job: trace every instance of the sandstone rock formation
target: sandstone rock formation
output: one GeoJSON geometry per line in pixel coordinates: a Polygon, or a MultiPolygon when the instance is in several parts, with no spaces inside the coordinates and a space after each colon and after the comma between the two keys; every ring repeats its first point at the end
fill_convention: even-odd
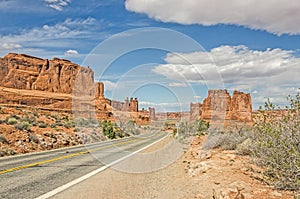
{"type": "Polygon", "coordinates": [[[192,121],[198,119],[202,113],[202,104],[198,102],[194,103],[190,103],[190,120],[192,121]]]}
{"type": "Polygon", "coordinates": [[[114,100],[110,100],[109,103],[116,111],[122,111],[133,112],[137,112],[139,111],[138,106],[138,99],[136,98],[133,99],[131,96],[130,101],[127,97],[125,100],[125,102],[116,101],[114,100]]]}
{"type": "Polygon", "coordinates": [[[76,77],[80,73],[84,76],[87,82],[93,82],[93,71],[88,68],[82,67],[67,60],[55,58],[53,60],[43,59],[22,54],[17,54],[11,53],[0,59],[0,86],[11,88],[33,90],[47,91],[51,92],[60,93],[72,93],[76,77]]]}
{"type": "Polygon", "coordinates": [[[150,120],[155,121],[157,119],[156,116],[155,112],[155,108],[149,107],[149,116],[150,120]]]}
{"type": "MultiPolygon", "coordinates": [[[[109,120],[114,121],[113,114],[113,110],[135,113],[139,113],[138,106],[138,102],[137,98],[128,98],[123,102],[116,101],[105,98],[104,93],[104,82],[94,82],[94,74],[92,70],[78,65],[67,60],[55,58],[53,60],[43,59],[23,54],[11,53],[0,59],[0,103],[7,104],[30,106],[46,109],[60,110],[66,112],[73,113],[74,117],[97,118],[100,120],[109,120]]],[[[149,112],[145,117],[141,111],[139,118],[147,118],[144,120],[149,120],[149,112]]]]}
{"type": "Polygon", "coordinates": [[[246,94],[242,92],[236,91],[233,92],[233,96],[231,97],[227,90],[209,90],[207,98],[203,102],[202,109],[202,113],[200,118],[213,124],[218,124],[226,126],[239,125],[253,125],[252,110],[252,102],[250,94],[246,94]]]}

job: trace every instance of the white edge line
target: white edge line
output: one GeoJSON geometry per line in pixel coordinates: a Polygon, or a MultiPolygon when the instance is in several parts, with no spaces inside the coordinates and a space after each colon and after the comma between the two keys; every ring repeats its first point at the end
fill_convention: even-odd
{"type": "Polygon", "coordinates": [[[71,187],[72,186],[77,184],[85,180],[110,167],[134,155],[139,152],[144,150],[157,143],[161,141],[166,138],[169,134],[166,135],[160,139],[146,146],[123,157],[108,164],[89,173],[70,182],[55,189],[36,198],[34,199],[46,199],[59,193],[71,187]]]}

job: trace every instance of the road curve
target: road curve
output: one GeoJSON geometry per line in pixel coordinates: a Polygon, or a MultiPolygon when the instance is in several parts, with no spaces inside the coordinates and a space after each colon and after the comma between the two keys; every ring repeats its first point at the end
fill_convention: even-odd
{"type": "Polygon", "coordinates": [[[95,143],[87,145],[78,146],[43,152],[0,158],[0,199],[19,198],[35,198],[42,195],[86,174],[118,160],[129,154],[139,150],[164,137],[167,133],[159,132],[160,133],[155,133],[104,142],[95,143]]]}

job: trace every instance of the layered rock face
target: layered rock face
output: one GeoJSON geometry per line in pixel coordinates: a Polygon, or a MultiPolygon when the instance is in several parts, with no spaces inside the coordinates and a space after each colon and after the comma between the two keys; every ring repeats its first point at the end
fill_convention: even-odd
{"type": "Polygon", "coordinates": [[[196,103],[190,103],[190,120],[192,121],[198,119],[199,117],[202,113],[202,104],[198,102],[196,103]]]}
{"type": "Polygon", "coordinates": [[[72,93],[76,78],[78,74],[85,77],[84,79],[89,83],[93,83],[93,72],[91,69],[82,67],[67,60],[55,58],[52,60],[38,58],[27,55],[11,53],[0,59],[0,86],[11,88],[20,89],[35,90],[52,92],[59,93],[65,93],[69,94],[72,93]]]}
{"type": "Polygon", "coordinates": [[[122,111],[138,113],[138,100],[133,98],[128,99],[123,102],[113,101],[105,98],[104,93],[104,82],[94,82],[94,72],[89,68],[83,67],[64,59],[54,58],[53,60],[43,59],[23,54],[11,53],[0,59],[0,103],[17,105],[34,106],[39,108],[54,109],[59,109],[64,111],[73,112],[75,117],[97,118],[101,120],[114,120],[112,112],[113,108],[122,111]]]}
{"type": "Polygon", "coordinates": [[[231,97],[227,90],[209,90],[207,98],[203,102],[201,110],[202,112],[200,118],[213,124],[220,124],[226,126],[239,125],[244,124],[251,125],[253,124],[252,111],[252,102],[250,94],[246,94],[242,92],[236,91],[233,92],[233,96],[231,97]]]}
{"type": "Polygon", "coordinates": [[[251,124],[253,123],[252,110],[252,101],[250,93],[245,93],[237,91],[234,91],[231,100],[231,110],[230,119],[234,121],[241,122],[243,122],[251,124]]]}
{"type": "Polygon", "coordinates": [[[133,112],[137,112],[139,111],[138,106],[138,99],[136,98],[133,99],[131,96],[130,101],[127,97],[125,100],[125,102],[116,101],[114,100],[110,100],[109,103],[116,111],[120,111],[133,112]]]}

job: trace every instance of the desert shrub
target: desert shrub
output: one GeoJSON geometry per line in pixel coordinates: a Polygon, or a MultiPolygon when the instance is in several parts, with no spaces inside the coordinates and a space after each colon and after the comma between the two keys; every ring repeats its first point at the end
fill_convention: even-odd
{"type": "Polygon", "coordinates": [[[30,130],[31,124],[30,126],[29,122],[28,122],[22,121],[24,122],[19,122],[15,124],[14,125],[15,128],[22,131],[22,130],[26,130],[26,131],[30,130]]]}
{"type": "Polygon", "coordinates": [[[38,138],[34,133],[31,133],[30,132],[29,137],[32,143],[33,142],[38,144],[39,143],[39,139],[38,138]]]}
{"type": "Polygon", "coordinates": [[[75,125],[74,121],[68,121],[63,124],[64,127],[69,129],[70,128],[76,127],[75,126],[75,125]]]}
{"type": "Polygon", "coordinates": [[[300,116],[300,95],[299,93],[294,97],[288,96],[289,106],[286,106],[284,110],[277,107],[268,100],[265,104],[264,109],[260,108],[260,113],[257,119],[258,122],[255,124],[256,130],[256,134],[254,142],[254,152],[253,154],[259,164],[265,167],[266,169],[265,175],[268,177],[268,181],[278,188],[290,190],[300,190],[300,116]]]}
{"type": "Polygon", "coordinates": [[[27,115],[25,115],[21,117],[20,120],[24,122],[27,122],[31,124],[34,122],[35,122],[36,118],[32,116],[30,117],[27,115]]]}
{"type": "Polygon", "coordinates": [[[9,125],[13,125],[17,123],[18,121],[15,117],[11,117],[7,119],[7,124],[9,125]]]}
{"type": "Polygon", "coordinates": [[[56,126],[63,126],[65,125],[61,122],[56,122],[56,124],[55,122],[56,126]]]}
{"type": "Polygon", "coordinates": [[[249,129],[238,129],[234,130],[226,131],[215,129],[211,129],[208,133],[208,135],[203,145],[203,149],[222,148],[220,149],[229,150],[234,150],[246,140],[248,139],[252,139],[253,135],[253,132],[249,129]]]}
{"type": "Polygon", "coordinates": [[[34,117],[38,118],[39,116],[38,112],[36,110],[34,111],[33,112],[34,117]]]}
{"type": "Polygon", "coordinates": [[[0,157],[1,157],[9,155],[14,155],[17,153],[12,149],[7,147],[3,147],[5,148],[0,149],[0,157]]]}
{"type": "Polygon", "coordinates": [[[173,135],[180,138],[184,139],[189,138],[196,135],[202,135],[207,131],[209,127],[209,123],[208,123],[203,120],[197,120],[192,123],[184,122],[182,122],[180,123],[178,128],[175,128],[173,131],[173,135]]]}
{"type": "Polygon", "coordinates": [[[115,139],[116,137],[116,132],[114,130],[112,123],[109,121],[103,121],[101,125],[103,134],[106,136],[110,139],[115,139]]]}
{"type": "Polygon", "coordinates": [[[210,125],[209,124],[209,123],[203,120],[196,120],[194,125],[196,126],[197,130],[197,132],[201,132],[200,133],[204,132],[208,130],[210,125]]]}
{"type": "Polygon", "coordinates": [[[51,128],[56,128],[57,126],[57,124],[55,123],[51,124],[50,125],[51,128]]]}
{"type": "Polygon", "coordinates": [[[39,124],[39,123],[35,121],[30,125],[34,126],[38,126],[39,124]]]}
{"type": "Polygon", "coordinates": [[[58,115],[56,114],[52,114],[50,117],[56,120],[58,119],[58,115]]]}
{"type": "Polygon", "coordinates": [[[64,116],[63,117],[62,115],[61,120],[65,120],[68,121],[69,120],[69,116],[67,115],[64,116]]]}
{"type": "Polygon", "coordinates": [[[94,119],[84,118],[77,118],[76,117],[75,122],[77,126],[93,127],[98,127],[99,125],[98,121],[94,119]]]}
{"type": "Polygon", "coordinates": [[[243,143],[238,144],[236,150],[237,154],[242,155],[251,155],[253,150],[253,138],[247,138],[247,139],[242,142],[243,143]]]}
{"type": "Polygon", "coordinates": [[[39,123],[38,126],[40,128],[47,128],[48,124],[44,123],[39,123]]]}
{"type": "Polygon", "coordinates": [[[6,138],[3,134],[0,134],[0,142],[3,144],[8,144],[8,142],[6,138]]]}
{"type": "Polygon", "coordinates": [[[0,108],[0,114],[4,114],[4,109],[1,105],[0,108]]]}

